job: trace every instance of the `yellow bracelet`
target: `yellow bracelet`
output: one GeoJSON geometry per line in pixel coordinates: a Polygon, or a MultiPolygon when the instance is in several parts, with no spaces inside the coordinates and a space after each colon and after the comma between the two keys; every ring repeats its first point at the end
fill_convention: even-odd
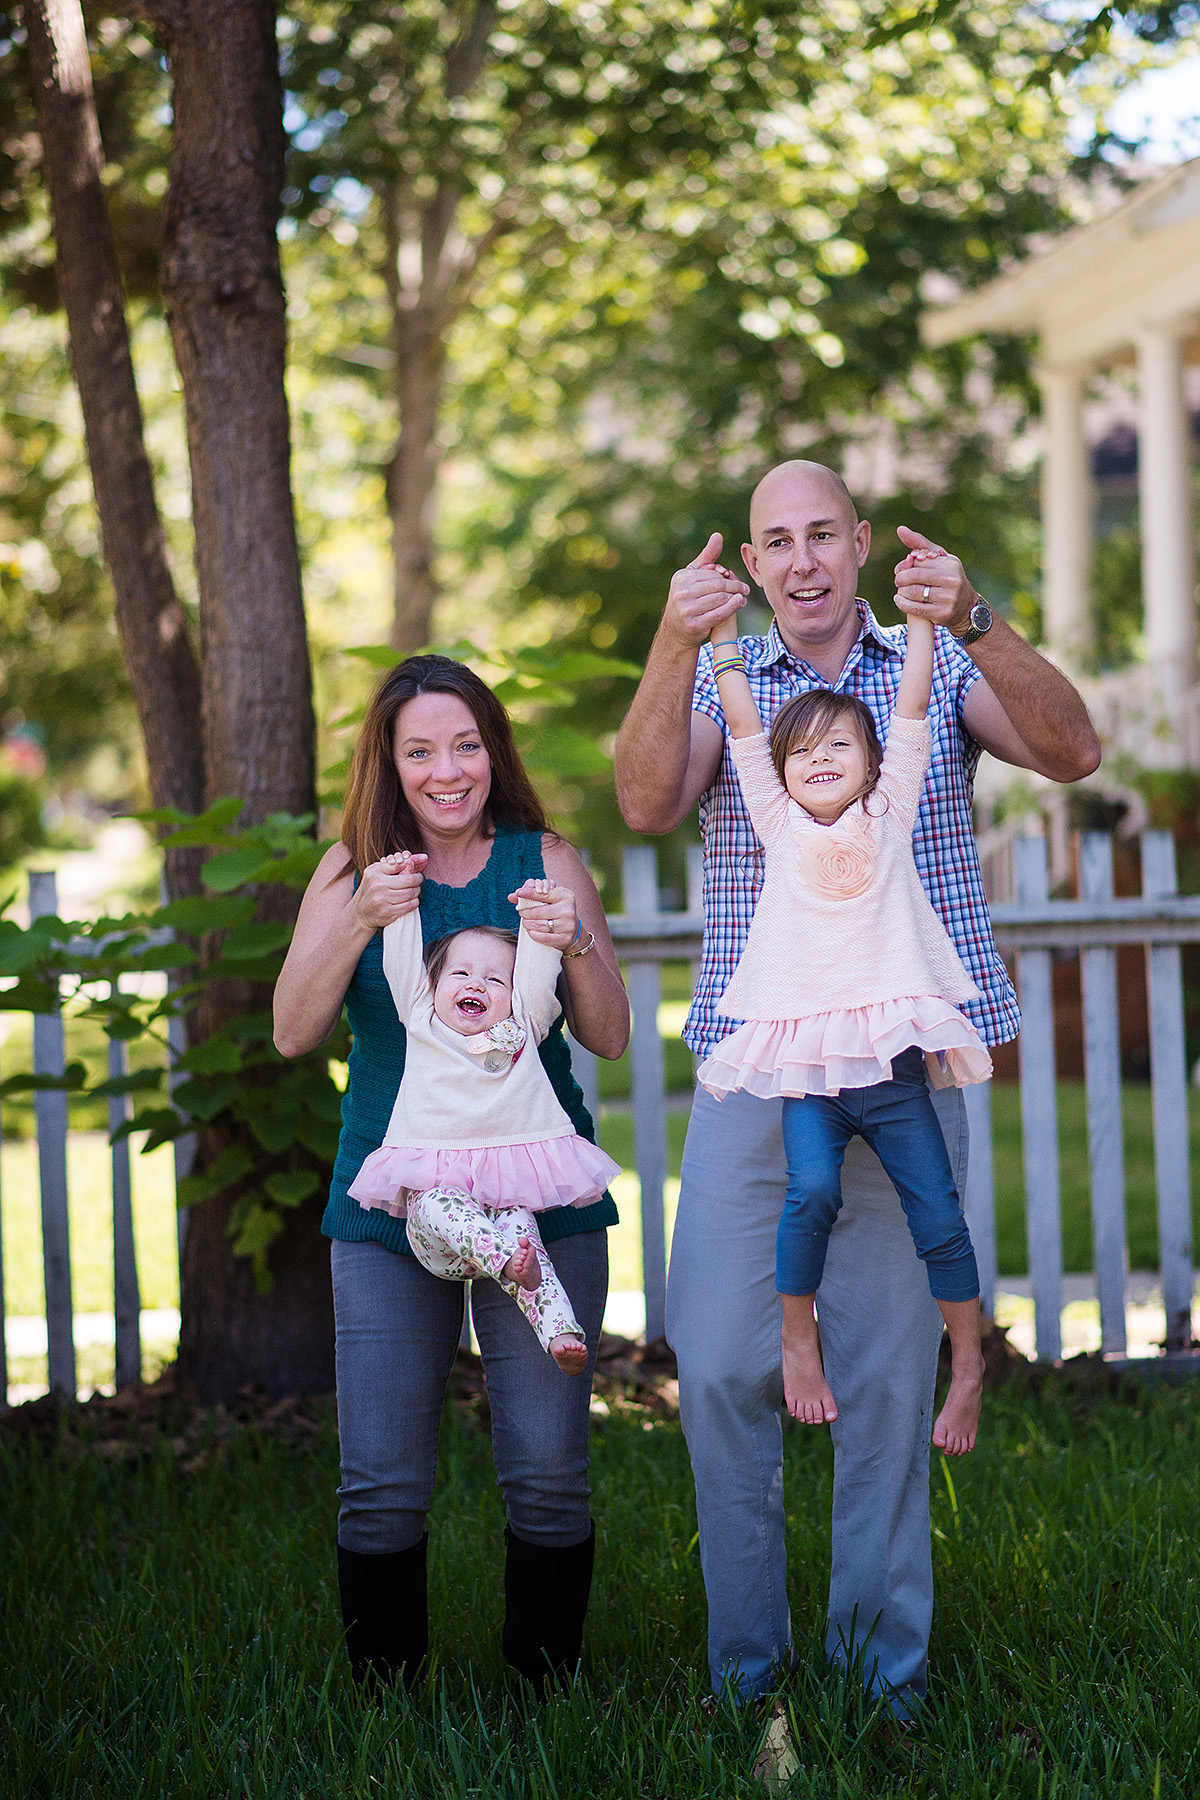
{"type": "Polygon", "coordinates": [[[579,958],[587,955],[595,947],[595,939],[594,934],[589,932],[587,943],[578,949],[563,951],[563,959],[570,958],[579,958]]]}

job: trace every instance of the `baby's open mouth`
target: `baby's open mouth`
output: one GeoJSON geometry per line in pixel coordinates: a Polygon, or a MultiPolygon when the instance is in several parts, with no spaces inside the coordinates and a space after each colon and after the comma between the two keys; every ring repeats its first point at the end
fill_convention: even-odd
{"type": "Polygon", "coordinates": [[[464,997],[457,1002],[458,1010],[476,1016],[483,1014],[486,1010],[484,1003],[472,997],[464,997]]]}

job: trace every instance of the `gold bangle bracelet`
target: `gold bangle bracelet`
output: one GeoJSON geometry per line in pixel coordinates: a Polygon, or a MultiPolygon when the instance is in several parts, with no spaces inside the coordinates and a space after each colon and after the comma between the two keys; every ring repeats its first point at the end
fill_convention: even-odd
{"type": "Polygon", "coordinates": [[[595,947],[595,939],[594,934],[589,932],[587,943],[576,949],[563,952],[563,959],[572,958],[579,958],[587,955],[595,947]]]}

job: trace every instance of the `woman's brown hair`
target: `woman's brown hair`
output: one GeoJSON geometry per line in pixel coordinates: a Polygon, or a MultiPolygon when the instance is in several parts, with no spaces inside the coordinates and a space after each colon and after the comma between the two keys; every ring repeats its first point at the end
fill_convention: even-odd
{"type": "Polygon", "coordinates": [[[883,752],[874,718],[866,704],[856,697],[818,688],[793,697],[775,714],[770,733],[770,752],[780,781],[786,788],[785,767],[788,756],[797,745],[821,736],[840,718],[847,718],[859,734],[867,758],[867,779],[861,794],[855,798],[865,799],[878,784],[883,752]]]}
{"type": "Polygon", "coordinates": [[[341,836],[353,868],[360,874],[369,866],[395,850],[422,851],[421,834],[404,795],[395,762],[394,739],[397,714],[408,701],[425,692],[459,697],[471,712],[491,765],[491,785],[485,812],[485,827],[490,835],[499,826],[544,833],[549,827],[544,809],[520,760],[508,714],[487,685],[466,665],[441,655],[419,655],[406,658],[384,676],[369,706],[353,756],[343,812],[341,836]]]}

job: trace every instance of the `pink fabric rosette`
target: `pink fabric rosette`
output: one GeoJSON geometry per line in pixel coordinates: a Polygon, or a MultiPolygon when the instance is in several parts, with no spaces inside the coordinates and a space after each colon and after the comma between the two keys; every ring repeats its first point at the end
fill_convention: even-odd
{"type": "Polygon", "coordinates": [[[798,848],[798,869],[802,881],[815,892],[832,899],[851,899],[863,893],[871,886],[875,870],[875,854],[873,845],[856,819],[840,831],[820,828],[802,831],[798,848]]]}

